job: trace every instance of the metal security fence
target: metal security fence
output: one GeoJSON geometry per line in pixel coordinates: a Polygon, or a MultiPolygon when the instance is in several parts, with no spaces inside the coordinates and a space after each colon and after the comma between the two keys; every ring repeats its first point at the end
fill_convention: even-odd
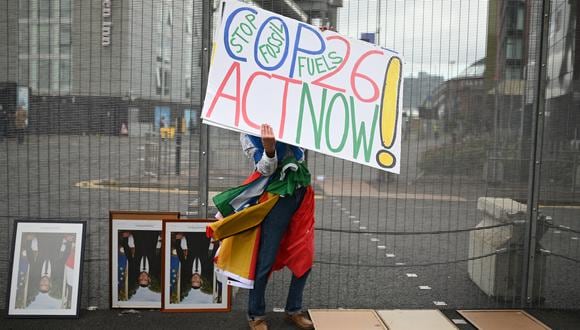
{"type": "MultiPolygon", "coordinates": [[[[307,307],[405,308],[502,307],[576,308],[580,305],[580,171],[579,54],[576,47],[579,8],[575,1],[561,0],[415,0],[273,1],[246,1],[275,12],[401,52],[405,58],[401,175],[394,175],[313,152],[306,154],[316,196],[316,261],[304,294],[307,307]]],[[[199,118],[207,79],[212,37],[220,1],[164,0],[112,0],[109,15],[103,13],[103,1],[45,0],[8,0],[0,4],[0,239],[0,293],[5,294],[13,221],[20,218],[86,220],[88,224],[81,306],[109,308],[108,251],[108,210],[179,211],[183,217],[212,217],[215,211],[211,198],[220,191],[239,184],[251,171],[251,162],[242,154],[238,134],[201,124],[199,118]],[[18,131],[13,115],[20,106],[28,112],[27,128],[18,131]]],[[[270,310],[284,307],[289,273],[285,271],[274,274],[268,289],[270,310]]],[[[247,293],[241,289],[234,298],[234,309],[245,309],[247,293]]]]}

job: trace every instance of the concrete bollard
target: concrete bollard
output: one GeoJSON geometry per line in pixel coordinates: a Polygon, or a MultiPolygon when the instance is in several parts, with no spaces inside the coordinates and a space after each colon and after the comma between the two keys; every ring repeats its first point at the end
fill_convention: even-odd
{"type": "MultiPolygon", "coordinates": [[[[514,301],[520,298],[521,291],[524,239],[527,206],[511,199],[483,197],[478,199],[477,208],[483,219],[476,227],[485,227],[510,223],[511,225],[479,230],[470,232],[469,243],[469,259],[491,254],[490,256],[468,261],[468,273],[471,280],[484,292],[489,296],[501,299],[505,301],[514,301]]],[[[535,253],[535,265],[534,297],[540,297],[541,270],[545,267],[546,260],[544,255],[535,253]]]]}

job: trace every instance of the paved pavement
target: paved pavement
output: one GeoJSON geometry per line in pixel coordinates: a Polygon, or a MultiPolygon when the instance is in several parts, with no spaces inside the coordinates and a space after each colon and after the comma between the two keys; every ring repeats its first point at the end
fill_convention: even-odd
{"type": "MultiPolygon", "coordinates": [[[[404,233],[473,228],[482,218],[476,212],[477,197],[491,196],[489,187],[476,178],[453,176],[434,178],[423,178],[416,165],[422,151],[429,147],[429,143],[411,139],[404,148],[411,165],[402,169],[403,174],[381,183],[376,170],[309,152],[309,166],[313,174],[317,197],[316,263],[305,292],[305,306],[319,308],[452,308],[520,307],[519,302],[485,296],[468,278],[466,257],[469,244],[468,233],[408,235],[404,233]]],[[[86,261],[81,307],[96,306],[102,309],[108,307],[108,211],[112,209],[194,211],[198,209],[198,141],[195,136],[184,140],[180,176],[175,176],[175,149],[170,143],[139,138],[99,136],[30,136],[27,143],[19,146],[12,141],[0,143],[0,212],[4,220],[0,222],[0,250],[5,251],[0,257],[0,294],[6,292],[10,241],[12,234],[12,220],[21,217],[84,219],[88,222],[86,261]],[[154,144],[162,146],[152,162],[146,152],[154,144]]],[[[210,155],[209,191],[214,192],[238,184],[249,171],[251,163],[241,155],[236,134],[214,130],[210,155]]],[[[539,280],[542,284],[543,308],[580,308],[580,285],[576,275],[580,273],[580,263],[551,255],[539,280]]],[[[551,229],[540,242],[544,248],[575,260],[580,259],[580,234],[564,230],[551,229]]],[[[281,272],[274,275],[268,293],[268,310],[283,307],[289,274],[281,272]]],[[[580,208],[551,206],[542,209],[558,223],[571,228],[579,228],[580,208]]],[[[233,304],[234,312],[243,312],[248,293],[241,290],[233,304]]]]}
{"type": "MultiPolygon", "coordinates": [[[[189,327],[202,330],[225,329],[247,329],[244,312],[216,313],[174,313],[168,314],[157,311],[140,311],[136,313],[123,313],[118,310],[102,310],[92,311],[82,310],[79,319],[64,320],[54,319],[49,320],[43,319],[6,319],[2,320],[3,329],[126,329],[178,329],[189,327]]],[[[575,311],[545,310],[526,310],[532,315],[545,324],[556,330],[576,330],[580,325],[580,316],[575,311]]],[[[270,329],[291,330],[297,329],[283,320],[283,313],[269,313],[267,316],[270,329]]],[[[443,310],[443,313],[451,320],[462,318],[455,310],[443,310]]],[[[472,325],[468,324],[456,324],[460,330],[476,330],[472,325]]]]}

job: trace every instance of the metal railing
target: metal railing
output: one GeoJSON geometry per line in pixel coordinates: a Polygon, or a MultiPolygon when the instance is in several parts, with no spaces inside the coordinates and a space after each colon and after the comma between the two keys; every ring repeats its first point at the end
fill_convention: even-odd
{"type": "MultiPolygon", "coordinates": [[[[401,144],[401,175],[395,175],[312,152],[307,155],[316,197],[316,261],[304,295],[307,307],[348,307],[367,308],[516,307],[576,308],[580,307],[579,245],[580,155],[578,151],[578,105],[574,53],[578,4],[566,0],[383,1],[253,1],[265,9],[296,18],[307,16],[309,21],[357,40],[372,35],[376,44],[403,53],[405,60],[403,113],[407,114],[401,144]],[[477,208],[480,198],[501,198],[501,209],[518,202],[522,204],[517,225],[512,221],[490,224],[494,210],[477,208]],[[474,272],[474,261],[490,266],[474,272]],[[497,295],[484,291],[491,281],[497,295]],[[546,227],[542,216],[551,216],[553,223],[546,227]],[[502,280],[496,268],[509,274],[502,280]],[[303,7],[298,11],[288,3],[303,7]]],[[[108,307],[108,210],[177,211],[188,217],[212,218],[215,210],[211,199],[216,193],[240,184],[252,169],[252,162],[242,155],[238,134],[191,121],[186,132],[170,139],[155,133],[162,116],[168,116],[169,126],[180,132],[181,119],[200,111],[209,73],[213,28],[217,11],[213,1],[191,0],[114,2],[119,21],[109,47],[102,46],[95,25],[94,5],[74,0],[73,17],[41,17],[20,7],[26,1],[8,1],[0,10],[0,105],[10,113],[0,121],[0,152],[0,250],[7,251],[0,259],[0,293],[5,293],[14,220],[19,218],[82,219],[88,223],[82,306],[108,307]],[[19,100],[17,87],[28,87],[29,128],[20,144],[11,115],[25,98],[19,100]],[[62,39],[71,30],[70,46],[62,39]],[[128,136],[121,132],[124,124],[128,124],[128,136]]],[[[274,273],[268,289],[268,309],[284,306],[289,272],[274,273]]],[[[234,309],[244,309],[246,292],[240,291],[234,301],[234,309]]]]}

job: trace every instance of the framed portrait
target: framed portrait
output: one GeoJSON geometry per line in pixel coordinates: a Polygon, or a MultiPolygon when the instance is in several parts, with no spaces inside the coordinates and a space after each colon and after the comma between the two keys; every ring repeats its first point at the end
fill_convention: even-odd
{"type": "Polygon", "coordinates": [[[179,212],[144,212],[110,211],[110,262],[111,308],[161,308],[161,291],[162,287],[161,278],[162,226],[162,219],[179,219],[179,212]]]}
{"type": "Polygon", "coordinates": [[[85,230],[85,222],[65,222],[41,220],[16,220],[12,244],[11,265],[7,305],[7,316],[27,318],[38,317],[67,317],[76,318],[79,314],[83,250],[85,230]]]}
{"type": "Polygon", "coordinates": [[[229,311],[231,307],[231,291],[227,283],[227,279],[214,272],[214,266],[213,259],[220,244],[211,240],[206,235],[206,226],[213,221],[204,219],[183,219],[179,220],[163,220],[163,271],[162,312],[188,312],[229,311]]]}

